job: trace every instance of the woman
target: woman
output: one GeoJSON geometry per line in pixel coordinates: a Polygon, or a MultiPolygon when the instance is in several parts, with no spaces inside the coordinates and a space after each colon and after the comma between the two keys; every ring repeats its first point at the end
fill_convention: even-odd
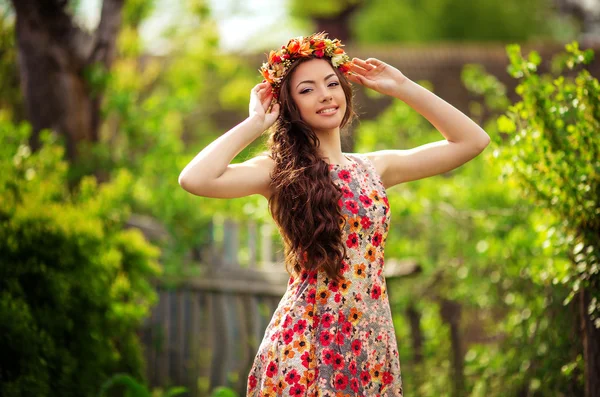
{"type": "Polygon", "coordinates": [[[278,51],[272,51],[260,70],[266,79],[251,90],[249,117],[202,150],[181,172],[179,183],[186,190],[196,195],[219,198],[232,198],[261,193],[269,202],[269,208],[284,240],[286,266],[291,275],[287,289],[267,328],[248,377],[247,396],[402,396],[403,392],[396,340],[383,273],[385,244],[390,217],[386,189],[398,184],[447,172],[474,158],[489,144],[489,136],[480,127],[451,105],[407,78],[397,69],[377,59],[349,59],[338,40],[329,40],[324,32],[291,40],[278,51]],[[445,139],[408,150],[389,149],[367,153],[342,153],[339,131],[353,118],[351,89],[349,81],[404,101],[433,124],[445,139]],[[269,151],[239,164],[229,164],[238,153],[270,127],[269,151]]]}

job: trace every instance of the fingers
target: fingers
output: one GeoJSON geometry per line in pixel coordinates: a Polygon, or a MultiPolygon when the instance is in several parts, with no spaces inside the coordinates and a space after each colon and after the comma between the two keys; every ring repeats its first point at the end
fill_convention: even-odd
{"type": "Polygon", "coordinates": [[[353,61],[353,65],[356,65],[363,69],[368,71],[372,70],[378,66],[381,65],[381,61],[375,58],[368,58],[366,61],[359,58],[353,58],[352,63],[353,61]]]}

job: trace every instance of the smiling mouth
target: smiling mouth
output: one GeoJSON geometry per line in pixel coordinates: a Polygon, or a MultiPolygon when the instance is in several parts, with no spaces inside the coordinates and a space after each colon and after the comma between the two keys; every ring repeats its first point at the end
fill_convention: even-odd
{"type": "Polygon", "coordinates": [[[338,108],[330,108],[328,109],[327,109],[317,112],[317,114],[327,114],[336,112],[338,108]]]}

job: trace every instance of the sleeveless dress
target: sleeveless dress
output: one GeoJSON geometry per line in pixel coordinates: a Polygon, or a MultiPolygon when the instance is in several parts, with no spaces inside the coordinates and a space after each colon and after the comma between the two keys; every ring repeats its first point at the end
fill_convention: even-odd
{"type": "Polygon", "coordinates": [[[362,154],[344,154],[353,163],[348,165],[329,164],[332,181],[342,189],[343,197],[338,203],[346,220],[343,231],[343,240],[346,245],[347,256],[343,262],[343,282],[332,283],[324,271],[303,271],[290,277],[286,291],[268,325],[248,376],[247,385],[247,396],[256,397],[294,396],[325,397],[387,397],[403,395],[401,371],[395,334],[383,271],[384,265],[384,249],[390,218],[390,209],[384,186],[371,161],[362,154]]]}

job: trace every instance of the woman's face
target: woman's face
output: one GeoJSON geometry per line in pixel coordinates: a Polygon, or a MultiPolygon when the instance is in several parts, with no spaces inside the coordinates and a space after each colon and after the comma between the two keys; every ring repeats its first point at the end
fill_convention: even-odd
{"type": "Polygon", "coordinates": [[[326,132],[340,127],[346,110],[346,98],[338,77],[329,61],[324,59],[312,59],[301,64],[296,67],[290,81],[290,92],[302,119],[306,123],[316,132],[320,131],[326,132]]]}

